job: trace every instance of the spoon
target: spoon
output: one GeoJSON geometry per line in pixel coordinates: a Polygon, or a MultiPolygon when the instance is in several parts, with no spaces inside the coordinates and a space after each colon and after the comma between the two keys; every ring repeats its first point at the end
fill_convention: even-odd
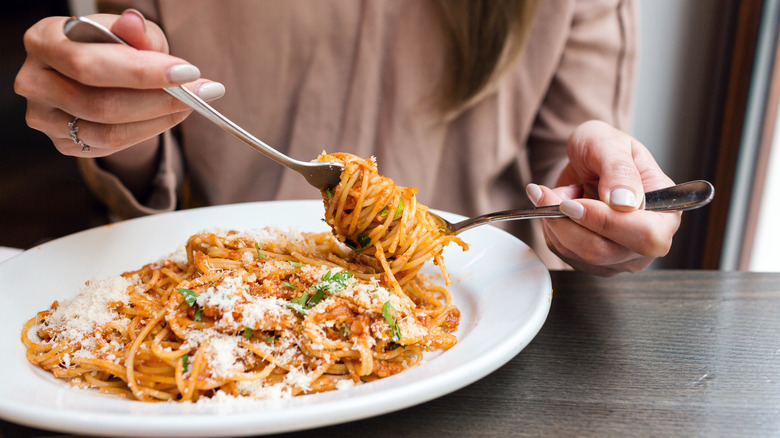
{"type": "MultiPolygon", "coordinates": [[[[697,180],[645,193],[645,200],[644,211],[680,211],[689,210],[701,207],[709,203],[714,198],[714,188],[711,183],[703,180],[697,180]]],[[[559,210],[559,205],[501,211],[463,220],[459,222],[452,223],[429,211],[429,216],[439,228],[440,231],[446,234],[457,234],[471,228],[493,222],[546,217],[550,218],[559,217],[567,217],[559,210]]]]}
{"type": "MultiPolygon", "coordinates": [[[[296,160],[281,153],[255,137],[223,115],[188,89],[182,86],[175,86],[162,89],[186,104],[197,112],[258,151],[281,164],[301,174],[311,185],[320,190],[326,190],[334,187],[339,183],[343,167],[340,163],[326,162],[307,162],[296,160]]],[[[65,23],[64,32],[69,39],[76,42],[93,43],[117,43],[130,46],[104,26],[86,17],[75,17],[70,19],[65,23]]]]}

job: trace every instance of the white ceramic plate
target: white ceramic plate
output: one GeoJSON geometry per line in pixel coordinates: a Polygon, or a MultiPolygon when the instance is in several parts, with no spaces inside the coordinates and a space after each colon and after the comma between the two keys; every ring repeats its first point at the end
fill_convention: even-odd
{"type": "MultiPolygon", "coordinates": [[[[20,335],[23,322],[51,304],[53,300],[73,297],[87,280],[114,276],[170,254],[193,233],[214,227],[246,230],[268,226],[292,227],[301,231],[324,231],[322,201],[285,201],[241,204],[189,210],[136,219],[85,231],[32,248],[0,264],[0,351],[4,352],[0,384],[0,417],[19,424],[65,432],[112,436],[144,435],[193,437],[197,436],[254,435],[297,430],[352,421],[409,407],[457,390],[489,374],[518,354],[540,330],[548,313],[552,296],[550,273],[527,245],[497,228],[485,226],[466,231],[461,236],[472,248],[466,253],[453,244],[445,250],[444,259],[453,280],[451,292],[462,313],[457,345],[444,353],[428,354],[423,365],[395,376],[343,390],[282,400],[195,404],[144,403],[101,395],[94,391],[75,389],[27,362],[20,335]]],[[[425,273],[436,275],[438,268],[427,265],[425,273]]]]}

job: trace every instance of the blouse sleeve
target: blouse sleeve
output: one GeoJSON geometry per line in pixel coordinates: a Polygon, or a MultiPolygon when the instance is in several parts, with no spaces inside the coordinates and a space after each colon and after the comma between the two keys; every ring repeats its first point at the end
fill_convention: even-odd
{"type": "Polygon", "coordinates": [[[566,163],[566,142],[571,132],[580,124],[589,120],[601,120],[627,132],[631,130],[637,55],[637,38],[636,33],[637,9],[634,0],[588,0],[574,2],[571,23],[558,66],[544,98],[529,136],[529,157],[532,164],[533,180],[552,186],[566,163]]]}

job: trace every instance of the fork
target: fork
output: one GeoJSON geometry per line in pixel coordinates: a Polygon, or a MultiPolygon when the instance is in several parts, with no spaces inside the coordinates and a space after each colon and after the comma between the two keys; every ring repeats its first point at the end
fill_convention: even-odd
{"type": "MultiPolygon", "coordinates": [[[[162,89],[175,97],[209,120],[263,154],[281,164],[301,174],[309,184],[322,191],[335,187],[339,183],[343,167],[341,163],[327,162],[307,162],[294,159],[280,152],[258,139],[223,115],[188,89],[182,86],[175,86],[162,89]]],[[[93,43],[116,43],[129,45],[104,26],[86,17],[74,17],[65,22],[64,33],[69,39],[76,42],[93,43]]]]}
{"type": "MultiPolygon", "coordinates": [[[[680,211],[689,210],[701,207],[709,203],[714,198],[714,188],[711,183],[703,180],[696,180],[645,193],[645,201],[644,210],[651,211],[680,211]]],[[[438,227],[441,233],[455,235],[471,228],[492,222],[536,218],[544,218],[565,217],[557,205],[501,211],[463,220],[455,223],[451,223],[440,216],[429,211],[429,216],[438,227]]]]}

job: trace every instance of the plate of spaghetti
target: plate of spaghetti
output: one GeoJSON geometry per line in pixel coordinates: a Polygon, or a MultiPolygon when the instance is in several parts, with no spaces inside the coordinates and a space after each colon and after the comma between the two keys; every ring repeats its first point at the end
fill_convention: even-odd
{"type": "MultiPolygon", "coordinates": [[[[464,233],[462,239],[437,233],[425,219],[427,208],[416,202],[413,189],[401,188],[377,176],[374,162],[343,154],[323,158],[343,160],[347,169],[340,185],[323,194],[323,200],[260,202],[187,210],[126,221],[81,232],[32,248],[0,264],[0,283],[7,302],[0,310],[0,342],[7,353],[0,385],[0,417],[37,428],[96,435],[219,436],[254,435],[306,429],[370,417],[422,403],[461,388],[489,374],[520,352],[541,329],[552,301],[550,274],[527,245],[495,227],[481,227],[464,233]]],[[[458,216],[436,212],[452,220],[458,216]]]]}

